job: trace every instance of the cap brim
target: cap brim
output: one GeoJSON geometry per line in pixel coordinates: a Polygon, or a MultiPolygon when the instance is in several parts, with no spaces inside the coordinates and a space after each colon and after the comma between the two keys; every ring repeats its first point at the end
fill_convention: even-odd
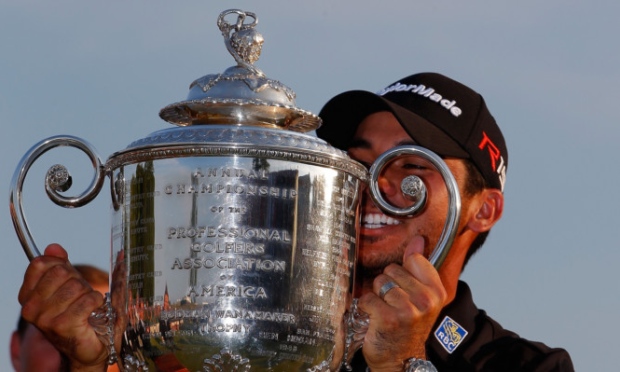
{"type": "Polygon", "coordinates": [[[327,102],[318,116],[323,120],[323,125],[316,130],[317,136],[325,140],[333,146],[347,151],[361,121],[370,114],[381,111],[387,111],[392,113],[417,145],[424,147],[441,156],[463,158],[469,158],[469,154],[447,134],[432,123],[405,108],[371,92],[358,90],[354,90],[339,94],[327,102]]]}

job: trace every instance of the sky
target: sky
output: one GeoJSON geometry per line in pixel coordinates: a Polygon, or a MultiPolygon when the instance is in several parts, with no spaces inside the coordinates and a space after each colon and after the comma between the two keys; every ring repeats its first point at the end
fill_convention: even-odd
{"type": "MultiPolygon", "coordinates": [[[[5,258],[0,261],[1,294],[5,304],[0,309],[0,370],[10,370],[8,342],[19,312],[17,295],[27,263],[10,221],[8,203],[11,177],[23,154],[38,141],[59,134],[75,135],[92,143],[104,160],[133,141],[170,125],[158,118],[160,108],[186,98],[190,82],[203,75],[222,72],[235,62],[227,52],[215,21],[223,9],[238,8],[258,14],[258,30],[266,39],[257,67],[297,92],[297,107],[316,113],[330,97],[350,89],[378,90],[414,72],[437,71],[462,82],[481,93],[504,133],[509,151],[504,216],[461,276],[473,290],[475,303],[506,327],[527,338],[568,349],[577,370],[615,370],[613,319],[620,313],[620,291],[617,281],[620,195],[617,191],[620,135],[620,49],[618,45],[620,2],[613,0],[586,1],[564,0],[504,2],[494,1],[345,0],[181,1],[86,2],[82,1],[0,0],[0,124],[4,135],[0,136],[1,172],[0,195],[5,195],[5,212],[0,214],[0,228],[5,258]]],[[[43,191],[43,176],[48,167],[59,162],[69,167],[74,179],[73,193],[78,194],[89,184],[92,171],[85,156],[73,149],[57,148],[40,158],[30,171],[24,187],[24,209],[33,237],[41,248],[54,241],[67,247],[72,261],[109,267],[110,200],[106,191],[84,208],[69,210],[53,205],[43,191]]]]}

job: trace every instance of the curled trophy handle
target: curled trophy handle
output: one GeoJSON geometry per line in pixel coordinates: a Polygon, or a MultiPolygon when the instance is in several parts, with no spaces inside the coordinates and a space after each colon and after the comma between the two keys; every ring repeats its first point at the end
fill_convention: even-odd
{"type": "MultiPolygon", "coordinates": [[[[412,201],[412,206],[400,208],[389,203],[382,195],[378,183],[379,176],[387,165],[396,158],[405,155],[413,155],[418,156],[428,161],[435,167],[442,177],[447,188],[449,200],[448,211],[442,233],[436,246],[429,256],[429,260],[438,270],[445,259],[454,240],[457,230],[461,206],[461,202],[456,181],[445,162],[437,155],[431,151],[422,147],[410,145],[396,147],[387,151],[379,156],[372,165],[369,171],[370,175],[370,194],[372,199],[381,210],[388,214],[399,217],[412,217],[423,208],[426,201],[426,185],[418,176],[409,176],[404,178],[401,183],[401,190],[406,197],[412,201]]],[[[347,370],[351,370],[350,363],[355,352],[362,347],[364,338],[369,326],[369,315],[358,309],[358,299],[355,298],[346,318],[347,324],[347,336],[345,350],[344,364],[347,370]]]]}
{"type": "Polygon", "coordinates": [[[36,144],[24,155],[15,171],[11,182],[10,199],[9,203],[11,217],[19,240],[29,260],[41,255],[30,232],[22,207],[23,196],[22,191],[25,178],[33,163],[46,152],[56,147],[67,146],[78,148],[88,155],[95,170],[95,175],[88,188],[82,194],[72,197],[66,197],[58,193],[66,191],[71,187],[72,179],[67,169],[61,165],[54,165],[48,170],[45,181],[45,187],[48,197],[57,205],[68,208],[81,207],[94,199],[101,189],[105,178],[104,166],[92,145],[87,142],[76,137],[60,135],[45,139],[36,144]]]}
{"type": "Polygon", "coordinates": [[[378,181],[380,175],[386,165],[396,158],[405,155],[411,155],[418,156],[428,161],[435,167],[442,177],[447,189],[449,201],[447,214],[442,233],[436,246],[429,256],[429,260],[438,270],[447,255],[455,237],[460,215],[461,203],[457,182],[443,159],[428,149],[412,145],[394,147],[379,156],[372,165],[369,171],[370,175],[370,195],[373,200],[385,213],[400,217],[411,217],[418,213],[423,208],[426,201],[426,187],[423,181],[417,176],[408,176],[401,181],[401,190],[413,203],[410,207],[399,208],[386,201],[379,188],[378,181]]]}
{"type": "MultiPolygon", "coordinates": [[[[22,191],[25,178],[33,163],[42,155],[53,148],[67,146],[76,148],[84,152],[90,159],[95,171],[95,175],[87,189],[81,195],[68,197],[59,194],[68,190],[72,184],[72,179],[66,167],[62,165],[53,165],[48,171],[45,178],[45,189],[48,196],[55,204],[67,208],[74,208],[84,206],[94,199],[100,191],[105,179],[105,168],[93,145],[77,137],[66,135],[60,135],[47,138],[34,145],[22,158],[14,173],[11,184],[9,207],[12,220],[17,236],[28,259],[32,260],[41,254],[30,232],[22,207],[23,195],[22,191]]],[[[115,315],[110,303],[109,295],[106,295],[106,303],[91,314],[89,321],[100,339],[109,349],[109,361],[112,365],[116,360],[112,329],[115,319],[115,315]]]]}

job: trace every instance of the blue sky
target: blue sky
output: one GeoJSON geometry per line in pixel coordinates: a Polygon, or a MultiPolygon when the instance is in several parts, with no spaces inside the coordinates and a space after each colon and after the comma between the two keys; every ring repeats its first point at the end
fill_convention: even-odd
{"type": "MultiPolygon", "coordinates": [[[[1,293],[6,300],[0,314],[0,370],[9,369],[8,340],[18,314],[17,292],[27,263],[16,238],[8,214],[9,181],[22,155],[37,141],[56,134],[71,134],[91,141],[104,159],[139,138],[170,125],[158,119],[159,108],[185,98],[190,82],[203,75],[220,72],[235,63],[225,49],[215,21],[222,9],[239,8],[257,13],[259,28],[266,40],[261,59],[255,64],[269,76],[296,90],[298,107],[317,113],[328,98],[348,89],[377,90],[410,73],[436,70],[479,90],[503,130],[508,143],[509,159],[505,214],[483,248],[466,269],[463,277],[471,286],[477,303],[505,326],[527,337],[569,349],[577,370],[615,370],[617,364],[611,354],[615,334],[607,327],[620,311],[620,299],[617,278],[620,197],[617,191],[620,132],[620,50],[618,46],[620,2],[612,1],[525,1],[515,2],[479,1],[300,1],[180,1],[90,2],[61,0],[52,2],[0,0],[0,78],[1,168],[5,181],[0,183],[0,193],[6,195],[5,213],[0,213],[0,232],[4,239],[5,259],[0,262],[1,293]]],[[[77,210],[64,210],[50,203],[43,190],[42,177],[48,166],[62,161],[73,172],[76,193],[91,180],[87,160],[68,149],[59,149],[42,158],[31,170],[24,192],[24,209],[36,241],[42,246],[52,241],[66,245],[74,262],[88,262],[107,268],[109,260],[109,196],[105,191],[90,205],[77,210]]]]}

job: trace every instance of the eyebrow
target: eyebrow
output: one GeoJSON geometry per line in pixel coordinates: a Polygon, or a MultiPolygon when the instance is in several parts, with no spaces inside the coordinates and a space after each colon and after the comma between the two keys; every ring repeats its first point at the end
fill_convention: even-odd
{"type": "MultiPolygon", "coordinates": [[[[367,149],[371,149],[371,144],[367,140],[356,138],[354,138],[348,147],[348,149],[356,148],[367,149]]],[[[409,145],[417,145],[417,143],[412,139],[404,139],[400,141],[399,141],[394,144],[394,147],[398,146],[409,145]]]]}
{"type": "Polygon", "coordinates": [[[348,149],[355,148],[363,148],[368,149],[371,147],[369,142],[365,140],[357,138],[354,138],[351,142],[348,147],[348,149]]]}

